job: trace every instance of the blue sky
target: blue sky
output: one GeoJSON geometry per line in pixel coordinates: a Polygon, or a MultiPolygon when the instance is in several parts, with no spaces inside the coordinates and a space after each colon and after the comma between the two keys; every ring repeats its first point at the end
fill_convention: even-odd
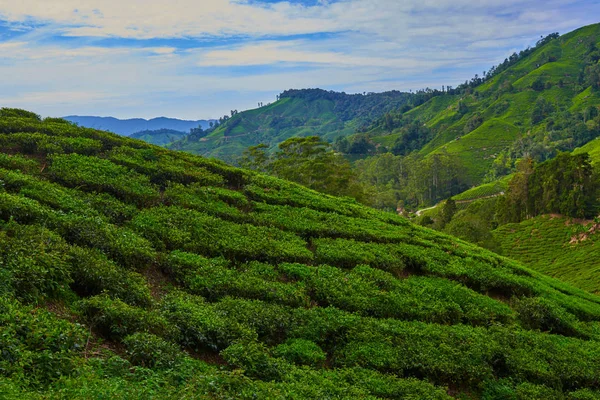
{"type": "Polygon", "coordinates": [[[274,100],[277,93],[290,88],[318,87],[349,92],[400,90],[407,91],[427,87],[454,86],[501,61],[511,53],[533,44],[540,36],[553,32],[566,33],[581,26],[600,22],[600,1],[430,0],[267,0],[22,0],[16,1],[0,0],[0,95],[0,106],[25,108],[45,116],[80,115],[109,115],[121,118],[165,116],[190,119],[215,118],[233,109],[244,110],[274,100]]]}

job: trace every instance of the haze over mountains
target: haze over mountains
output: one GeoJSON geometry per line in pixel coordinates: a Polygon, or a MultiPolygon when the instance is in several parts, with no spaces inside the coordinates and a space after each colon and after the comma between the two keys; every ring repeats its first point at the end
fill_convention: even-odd
{"type": "Polygon", "coordinates": [[[111,117],[83,116],[71,115],[63,118],[69,121],[76,123],[81,126],[91,128],[108,131],[125,136],[129,136],[136,132],[145,131],[153,131],[165,129],[188,133],[192,129],[200,126],[204,129],[208,129],[209,123],[213,120],[182,120],[173,118],[159,117],[148,120],[140,118],[126,119],[119,119],[111,117]]]}

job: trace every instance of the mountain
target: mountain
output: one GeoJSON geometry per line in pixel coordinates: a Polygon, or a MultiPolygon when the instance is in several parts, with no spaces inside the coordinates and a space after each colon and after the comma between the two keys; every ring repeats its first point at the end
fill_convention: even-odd
{"type": "Polygon", "coordinates": [[[318,136],[329,141],[354,133],[358,129],[368,126],[372,121],[389,111],[402,107],[413,95],[396,91],[381,93],[355,94],[338,93],[319,89],[306,89],[304,90],[289,90],[282,93],[276,102],[251,110],[234,114],[215,129],[202,135],[193,135],[171,145],[170,148],[234,162],[248,147],[264,143],[274,148],[280,143],[291,137],[318,136]]]}
{"type": "Polygon", "coordinates": [[[173,152],[141,141],[78,126],[59,119],[44,119],[22,110],[2,109],[0,113],[0,344],[0,388],[5,398],[45,399],[50,398],[225,398],[482,399],[588,399],[600,397],[600,298],[456,238],[414,225],[401,217],[362,206],[347,198],[334,198],[291,183],[182,152],[173,152]]]}
{"type": "Polygon", "coordinates": [[[173,142],[181,139],[190,133],[169,129],[160,129],[158,130],[147,130],[136,132],[130,135],[131,138],[138,139],[160,146],[164,146],[173,142]]]}
{"type": "Polygon", "coordinates": [[[485,176],[492,177],[506,174],[516,159],[529,154],[540,162],[552,157],[559,151],[571,151],[600,135],[599,123],[589,123],[597,117],[600,97],[600,23],[582,28],[565,35],[552,34],[540,40],[536,46],[514,54],[481,77],[477,76],[455,89],[448,87],[423,104],[408,111],[397,111],[385,115],[369,129],[368,138],[384,152],[391,151],[399,155],[405,155],[413,151],[426,158],[442,154],[454,157],[463,165],[470,184],[480,184],[485,176]]]}
{"type": "Polygon", "coordinates": [[[139,118],[133,119],[127,119],[123,120],[111,117],[81,116],[67,116],[63,118],[80,126],[113,132],[121,135],[128,136],[140,131],[168,129],[184,132],[188,132],[192,129],[200,126],[205,130],[213,120],[204,120],[192,121],[161,117],[148,120],[139,118]]]}

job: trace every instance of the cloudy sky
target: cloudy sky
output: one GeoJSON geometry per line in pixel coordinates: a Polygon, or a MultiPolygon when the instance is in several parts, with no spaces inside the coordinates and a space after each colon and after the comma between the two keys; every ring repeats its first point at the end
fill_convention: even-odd
{"type": "Polygon", "coordinates": [[[290,88],[318,87],[349,92],[403,90],[456,85],[499,62],[512,53],[535,43],[540,36],[553,32],[565,33],[585,25],[600,22],[600,0],[574,1],[454,0],[111,0],[0,0],[0,106],[24,108],[46,116],[81,115],[109,115],[122,118],[166,116],[193,119],[217,117],[234,109],[242,110],[255,107],[257,103],[273,101],[277,93],[290,88]]]}

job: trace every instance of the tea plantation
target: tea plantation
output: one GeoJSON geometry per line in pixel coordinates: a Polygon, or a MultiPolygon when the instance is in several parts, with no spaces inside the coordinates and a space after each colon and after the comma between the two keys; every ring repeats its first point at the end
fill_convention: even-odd
{"type": "Polygon", "coordinates": [[[323,195],[297,185],[188,154],[174,152],[109,133],[76,127],[62,120],[41,118],[21,110],[0,110],[0,397],[10,399],[507,399],[600,399],[600,298],[526,268],[520,264],[454,238],[412,224],[400,217],[363,207],[351,200],[323,195]]]}

